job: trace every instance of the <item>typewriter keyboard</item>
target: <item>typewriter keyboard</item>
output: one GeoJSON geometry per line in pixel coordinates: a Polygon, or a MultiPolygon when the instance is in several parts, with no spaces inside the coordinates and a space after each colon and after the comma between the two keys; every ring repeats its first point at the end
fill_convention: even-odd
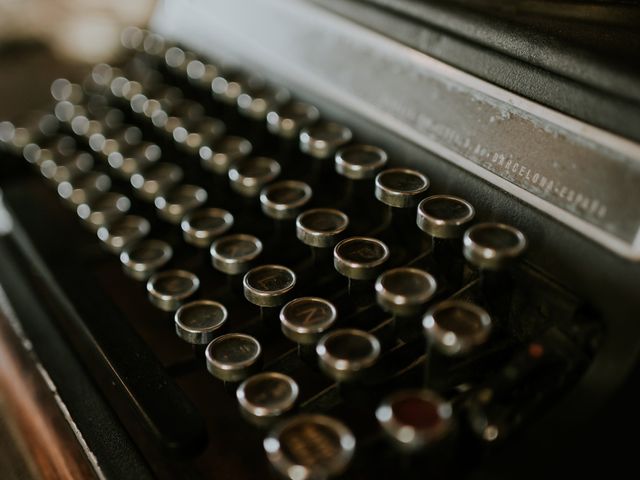
{"type": "Polygon", "coordinates": [[[128,58],[116,66],[97,64],[81,86],[59,78],[51,86],[55,107],[27,129],[1,124],[3,145],[23,159],[17,169],[25,169],[24,225],[56,279],[83,321],[66,320],[60,324],[157,476],[164,478],[288,479],[435,478],[463,476],[493,461],[577,380],[593,358],[601,325],[580,300],[526,262],[527,237],[515,226],[477,217],[473,198],[454,197],[430,182],[428,164],[420,171],[406,168],[376,145],[363,144],[349,127],[324,117],[320,108],[292,97],[288,91],[248,72],[225,69],[150,32],[128,28],[123,36],[128,58]]]}

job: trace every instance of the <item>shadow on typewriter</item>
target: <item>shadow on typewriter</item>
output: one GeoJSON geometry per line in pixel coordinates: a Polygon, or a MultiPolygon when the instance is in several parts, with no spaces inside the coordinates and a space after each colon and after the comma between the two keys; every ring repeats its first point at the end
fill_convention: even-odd
{"type": "Polygon", "coordinates": [[[387,164],[387,154],[377,147],[357,144],[348,127],[321,118],[318,109],[247,73],[223,70],[190,52],[166,46],[160,36],[133,29],[124,36],[132,54],[118,66],[97,65],[81,86],[59,79],[51,86],[56,107],[25,129],[2,123],[0,134],[6,147],[4,201],[17,219],[11,249],[14,262],[29,265],[24,278],[51,313],[154,472],[158,477],[272,478],[277,470],[289,478],[434,478],[463,476],[501,457],[504,448],[572,387],[596,354],[604,326],[587,304],[525,262],[527,238],[514,226],[476,220],[472,198],[429,194],[429,179],[421,172],[387,164]]]}

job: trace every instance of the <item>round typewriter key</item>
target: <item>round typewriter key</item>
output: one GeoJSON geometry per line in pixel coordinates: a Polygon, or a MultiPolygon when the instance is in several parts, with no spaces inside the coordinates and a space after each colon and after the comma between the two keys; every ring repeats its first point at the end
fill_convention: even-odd
{"type": "Polygon", "coordinates": [[[373,279],[379,274],[379,270],[389,257],[389,249],[384,243],[377,239],[365,237],[352,237],[341,241],[334,247],[334,267],[341,274],[351,279],[364,280],[373,279]]]}
{"type": "Polygon", "coordinates": [[[243,196],[252,197],[258,196],[262,188],[268,183],[277,178],[280,173],[281,168],[278,162],[271,158],[265,157],[253,157],[239,160],[231,166],[228,173],[232,189],[243,196]]]}
{"type": "Polygon", "coordinates": [[[207,146],[201,147],[199,151],[202,167],[215,173],[222,175],[227,174],[232,163],[245,158],[251,154],[253,148],[251,142],[245,138],[234,136],[225,136],[211,147],[207,146]]]}
{"type": "Polygon", "coordinates": [[[148,235],[150,228],[150,223],[145,218],[132,215],[128,215],[119,219],[107,226],[103,226],[98,229],[97,234],[98,238],[102,241],[106,249],[113,253],[119,253],[125,248],[140,240],[148,235]]]}
{"type": "Polygon", "coordinates": [[[57,190],[60,197],[76,208],[80,205],[91,203],[101,196],[111,188],[111,180],[107,175],[96,172],[90,172],[85,175],[73,181],[73,183],[66,181],[58,184],[57,190]]]}
{"type": "Polygon", "coordinates": [[[271,218],[284,220],[296,218],[300,210],[311,200],[312,194],[312,189],[304,182],[293,180],[286,180],[271,184],[263,189],[260,196],[262,211],[271,218]]]}
{"type": "Polygon", "coordinates": [[[337,152],[335,158],[335,166],[336,172],[345,177],[350,179],[357,180],[372,178],[376,175],[378,171],[386,165],[388,157],[385,151],[377,147],[369,145],[355,145],[341,149],[337,152]]]}
{"type": "Polygon", "coordinates": [[[357,378],[367,369],[374,365],[379,357],[381,349],[380,343],[376,337],[365,331],[354,329],[340,329],[327,334],[321,338],[316,347],[316,352],[319,358],[319,364],[323,371],[337,381],[349,381],[357,378]]]}
{"type": "Polygon", "coordinates": [[[173,130],[173,139],[178,145],[190,154],[198,154],[200,150],[203,146],[211,145],[223,136],[227,126],[220,120],[208,117],[198,121],[195,126],[187,128],[179,127],[173,130]]]}
{"type": "Polygon", "coordinates": [[[189,62],[186,69],[188,80],[190,83],[202,89],[210,90],[212,81],[219,75],[219,70],[215,65],[207,63],[206,64],[199,60],[195,59],[189,62]]]}
{"type": "Polygon", "coordinates": [[[319,208],[305,211],[297,217],[296,224],[296,230],[297,238],[309,246],[321,248],[328,248],[332,247],[337,243],[340,236],[346,229],[349,224],[349,220],[348,216],[339,210],[324,208],[319,208]]]}
{"type": "Polygon", "coordinates": [[[258,340],[251,336],[245,334],[235,333],[231,333],[215,338],[208,346],[205,353],[207,366],[208,371],[217,378],[224,381],[234,382],[238,382],[243,380],[257,371],[260,367],[262,349],[258,340]]]}
{"type": "Polygon", "coordinates": [[[147,282],[147,290],[149,298],[152,304],[164,311],[174,311],[178,309],[186,299],[190,297],[197,291],[200,283],[198,277],[192,273],[184,270],[167,270],[153,275],[147,282]]]}
{"type": "Polygon", "coordinates": [[[413,452],[427,448],[442,439],[451,431],[453,422],[453,411],[451,405],[434,392],[429,390],[406,390],[394,393],[385,399],[375,412],[376,417],[384,431],[397,447],[408,452],[413,452]]]}
{"type": "Polygon", "coordinates": [[[142,199],[151,202],[175,185],[180,182],[183,176],[183,171],[179,166],[169,163],[158,163],[146,171],[132,175],[130,181],[135,190],[136,194],[142,199]]]}
{"type": "Polygon", "coordinates": [[[420,313],[428,301],[433,297],[437,287],[436,281],[432,275],[422,270],[407,267],[403,267],[386,271],[378,277],[375,286],[377,303],[381,308],[398,316],[411,316],[420,313]]]}
{"type": "Polygon", "coordinates": [[[239,95],[237,99],[237,103],[240,113],[254,120],[264,120],[269,112],[281,105],[285,104],[290,98],[290,94],[285,88],[276,88],[264,87],[259,89],[250,90],[239,95]]]}
{"type": "Polygon", "coordinates": [[[304,128],[301,132],[299,137],[300,147],[301,151],[315,158],[324,159],[334,156],[335,151],[347,143],[352,140],[352,133],[350,129],[340,124],[332,122],[325,122],[304,128]]]}
{"type": "Polygon", "coordinates": [[[243,415],[253,423],[261,426],[268,425],[276,418],[292,410],[298,397],[299,389],[297,383],[287,375],[275,372],[262,372],[249,377],[237,388],[236,395],[243,415]]]}
{"type": "Polygon", "coordinates": [[[277,265],[263,265],[249,270],[245,275],[243,281],[244,294],[246,299],[250,302],[261,307],[273,307],[278,306],[284,303],[288,295],[294,287],[296,282],[296,276],[293,271],[283,266],[277,265]]]}
{"type": "Polygon", "coordinates": [[[288,338],[301,345],[314,345],[324,335],[327,330],[333,326],[337,318],[337,311],[334,305],[330,302],[321,298],[313,297],[300,297],[289,302],[280,310],[280,319],[282,332],[288,338]]]}
{"type": "Polygon", "coordinates": [[[223,237],[213,242],[210,250],[213,266],[218,270],[227,274],[234,275],[246,272],[250,267],[251,263],[259,256],[263,249],[262,242],[257,238],[253,236],[244,234],[236,234],[223,237]]]}
{"type": "Polygon", "coordinates": [[[113,192],[107,192],[92,203],[88,204],[82,204],[77,207],[77,214],[85,223],[89,228],[95,231],[102,227],[110,224],[114,221],[125,215],[129,211],[131,204],[130,199],[121,194],[113,192]]]}
{"type": "Polygon", "coordinates": [[[94,165],[93,157],[88,152],[81,152],[71,157],[58,160],[49,159],[44,161],[40,166],[41,172],[45,178],[49,179],[58,184],[64,182],[72,182],[90,171],[94,165]]]}
{"type": "Polygon", "coordinates": [[[262,80],[256,77],[251,77],[238,72],[226,72],[214,78],[211,84],[211,90],[214,98],[228,105],[236,105],[239,97],[243,92],[260,88],[263,84],[262,80]]]}
{"type": "Polygon", "coordinates": [[[320,116],[320,112],[315,106],[302,102],[295,101],[286,104],[275,110],[271,111],[267,114],[267,127],[270,132],[283,138],[292,139],[298,137],[300,130],[316,122],[320,116]]]}
{"type": "Polygon", "coordinates": [[[448,195],[435,195],[422,200],[418,206],[417,213],[417,225],[423,231],[436,238],[448,239],[461,238],[464,232],[474,217],[475,211],[472,205],[466,201],[460,198],[448,195]]]}
{"type": "Polygon", "coordinates": [[[400,168],[386,169],[377,175],[375,181],[375,195],[378,200],[387,205],[397,208],[406,208],[415,206],[429,187],[429,181],[427,177],[414,170],[400,168]]]}
{"type": "Polygon", "coordinates": [[[209,300],[199,300],[187,303],[183,305],[176,311],[175,318],[175,327],[177,335],[186,342],[196,345],[205,345],[212,341],[224,326],[228,316],[227,309],[220,303],[209,300]]]}
{"type": "Polygon", "coordinates": [[[492,323],[490,315],[482,308],[469,302],[458,300],[449,300],[437,304],[428,311],[423,320],[423,327],[429,340],[438,350],[447,355],[454,355],[463,354],[486,341],[491,330],[492,323]]]}
{"type": "Polygon", "coordinates": [[[173,254],[172,248],[165,242],[158,240],[151,239],[142,241],[124,249],[120,255],[120,260],[126,273],[133,278],[137,280],[145,280],[155,272],[169,262],[173,254]]]}
{"type": "Polygon", "coordinates": [[[263,445],[269,460],[276,470],[286,478],[293,480],[325,480],[343,473],[349,465],[355,449],[356,441],[350,430],[341,422],[331,417],[318,414],[302,414],[278,424],[263,441],[263,445]]]}
{"type": "Polygon", "coordinates": [[[526,247],[526,238],[522,232],[511,226],[499,223],[482,223],[469,228],[465,233],[463,239],[463,252],[466,259],[476,267],[491,270],[498,270],[503,268],[523,253],[526,247]]]}
{"type": "Polygon", "coordinates": [[[184,216],[184,215],[197,208],[202,206],[207,200],[207,192],[201,187],[193,185],[178,185],[161,196],[155,198],[154,203],[158,211],[158,215],[163,219],[174,224],[179,224],[184,216]]]}
{"type": "Polygon", "coordinates": [[[234,219],[231,213],[225,210],[214,208],[196,210],[187,214],[182,220],[181,225],[183,232],[183,236],[186,242],[197,247],[204,248],[210,247],[214,239],[227,232],[233,225],[234,219]]]}
{"type": "Polygon", "coordinates": [[[110,166],[123,178],[130,179],[134,174],[142,172],[160,160],[162,152],[159,146],[153,143],[145,142],[126,151],[124,155],[119,151],[114,151],[108,155],[107,160],[110,166]]]}

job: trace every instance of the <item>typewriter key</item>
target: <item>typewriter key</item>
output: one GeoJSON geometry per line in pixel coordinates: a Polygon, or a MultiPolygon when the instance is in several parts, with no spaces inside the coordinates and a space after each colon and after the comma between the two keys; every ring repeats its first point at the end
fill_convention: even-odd
{"type": "Polygon", "coordinates": [[[98,152],[107,159],[111,153],[118,152],[127,153],[130,148],[141,144],[143,139],[142,132],[138,127],[129,125],[124,125],[108,137],[102,134],[94,134],[89,139],[89,145],[93,151],[98,152]]]}
{"type": "Polygon", "coordinates": [[[369,145],[353,145],[342,149],[337,152],[335,158],[335,168],[336,172],[345,177],[354,180],[358,180],[372,178],[376,175],[378,171],[386,165],[388,157],[385,151],[377,147],[369,145]]]}
{"type": "Polygon", "coordinates": [[[119,219],[107,226],[103,226],[98,229],[97,235],[107,250],[113,253],[119,253],[125,248],[147,236],[150,230],[150,223],[145,218],[132,215],[128,215],[119,219]]]}
{"type": "Polygon", "coordinates": [[[235,234],[222,237],[212,243],[210,251],[214,268],[222,272],[232,275],[240,274],[249,270],[251,263],[259,256],[263,249],[262,242],[257,238],[253,236],[244,234],[235,234]]]}
{"type": "Polygon", "coordinates": [[[341,241],[334,247],[334,266],[337,271],[350,279],[361,280],[367,280],[376,278],[382,266],[389,258],[389,249],[384,243],[377,239],[364,237],[352,237],[341,241]]]}
{"type": "Polygon", "coordinates": [[[130,149],[125,149],[125,155],[119,151],[112,152],[108,155],[107,160],[108,164],[122,177],[129,180],[134,174],[142,172],[160,160],[162,152],[159,146],[153,143],[145,142],[130,149]]]}
{"type": "Polygon", "coordinates": [[[275,307],[284,303],[288,295],[294,287],[296,282],[296,276],[293,271],[283,266],[277,265],[263,265],[250,270],[244,275],[243,283],[244,295],[247,300],[255,305],[262,307],[275,307]]]}
{"type": "Polygon", "coordinates": [[[163,267],[171,258],[173,254],[172,248],[164,241],[151,239],[144,240],[131,246],[127,246],[120,255],[120,260],[126,273],[133,278],[137,280],[145,280],[153,274],[157,270],[163,267]]]}
{"type": "Polygon", "coordinates": [[[332,157],[336,151],[338,149],[347,143],[352,140],[352,131],[345,126],[334,122],[324,122],[304,128],[300,133],[299,138],[299,146],[301,151],[317,159],[324,159],[332,157]]]}
{"type": "Polygon", "coordinates": [[[307,245],[320,248],[328,248],[332,247],[337,243],[339,238],[349,225],[349,220],[348,216],[339,210],[324,208],[319,208],[305,211],[296,218],[296,230],[297,238],[307,245]]]}
{"type": "Polygon", "coordinates": [[[205,117],[196,123],[194,126],[187,128],[180,126],[173,130],[173,138],[180,148],[191,154],[198,154],[201,148],[212,144],[220,139],[224,134],[226,130],[226,125],[221,120],[209,117],[205,117]]]}
{"type": "Polygon", "coordinates": [[[245,158],[251,154],[253,148],[251,142],[243,137],[231,136],[225,136],[211,147],[207,146],[202,146],[199,151],[202,167],[215,173],[226,176],[232,163],[245,158]]]}
{"type": "Polygon", "coordinates": [[[453,407],[436,393],[425,389],[423,390],[407,390],[394,393],[385,399],[376,411],[375,415],[384,431],[397,447],[408,452],[413,452],[427,448],[445,437],[451,431],[453,424],[453,407]]]}
{"type": "Polygon", "coordinates": [[[239,97],[243,92],[262,87],[263,81],[256,77],[251,77],[239,72],[224,72],[212,80],[211,85],[211,89],[213,97],[225,104],[235,106],[239,97]]]}
{"type": "Polygon", "coordinates": [[[194,58],[194,54],[190,52],[186,52],[182,49],[178,47],[174,46],[167,49],[164,55],[164,62],[167,67],[171,70],[175,70],[176,74],[180,75],[186,72],[186,68],[188,61],[194,58]]]}
{"type": "Polygon", "coordinates": [[[152,304],[164,311],[174,311],[178,309],[186,299],[190,297],[198,290],[200,283],[198,277],[192,273],[184,270],[169,270],[157,273],[150,277],[147,283],[147,290],[149,298],[152,304]]]}
{"type": "Polygon", "coordinates": [[[378,277],[375,286],[377,302],[384,310],[398,316],[410,316],[419,314],[423,309],[426,303],[432,298],[436,291],[437,286],[435,278],[425,271],[413,268],[404,267],[386,271],[378,277]]]}
{"type": "Polygon", "coordinates": [[[95,231],[102,227],[110,224],[114,221],[122,217],[129,211],[131,204],[130,199],[121,194],[113,192],[107,192],[92,203],[88,204],[82,204],[77,207],[77,214],[85,223],[89,228],[95,231]]]}
{"type": "Polygon", "coordinates": [[[350,430],[341,422],[331,417],[318,414],[305,414],[296,416],[277,425],[262,442],[269,460],[275,469],[286,478],[293,480],[325,480],[343,473],[349,465],[355,449],[356,441],[350,430]]]}
{"type": "Polygon", "coordinates": [[[249,377],[237,388],[236,395],[242,413],[248,420],[257,425],[262,426],[270,425],[274,420],[292,410],[298,397],[299,389],[297,383],[287,375],[275,372],[262,372],[249,377]]]}
{"type": "Polygon", "coordinates": [[[74,104],[68,101],[61,101],[56,104],[54,108],[54,113],[57,119],[62,123],[69,125],[72,121],[72,120],[78,116],[86,114],[86,109],[82,106],[74,104]]]}
{"type": "Polygon", "coordinates": [[[89,172],[94,166],[94,161],[92,156],[86,152],[81,152],[71,157],[65,157],[58,159],[48,159],[41,163],[40,170],[43,176],[57,184],[64,182],[73,182],[83,175],[89,172]]]}
{"type": "Polygon", "coordinates": [[[364,371],[374,365],[380,356],[381,346],[379,340],[373,335],[365,331],[354,329],[340,329],[327,334],[321,338],[316,347],[316,351],[321,369],[336,381],[348,381],[356,379],[362,375],[364,371]]]}
{"type": "Polygon", "coordinates": [[[213,240],[227,232],[233,225],[234,219],[231,213],[225,210],[214,208],[196,210],[187,214],[181,221],[181,227],[185,241],[190,244],[202,248],[207,248],[211,246],[213,240]]]}
{"type": "Polygon", "coordinates": [[[51,96],[57,101],[69,101],[75,104],[79,103],[83,100],[84,94],[81,86],[77,84],[71,83],[68,79],[62,78],[58,78],[52,82],[50,89],[51,96]]]}
{"type": "Polygon", "coordinates": [[[72,119],[70,125],[71,129],[77,136],[82,137],[88,140],[92,135],[105,133],[107,129],[100,121],[88,118],[84,115],[78,115],[72,119]]]}
{"type": "Polygon", "coordinates": [[[422,200],[418,206],[416,223],[420,229],[435,238],[448,239],[452,239],[461,238],[469,224],[473,220],[475,213],[473,206],[466,201],[460,198],[448,195],[435,195],[422,200]]]}
{"type": "Polygon", "coordinates": [[[429,186],[429,182],[428,178],[417,171],[403,168],[386,169],[377,175],[375,181],[375,195],[378,200],[387,205],[397,208],[408,208],[417,205],[421,197],[427,190],[429,186]]]}
{"type": "Polygon", "coordinates": [[[302,102],[294,101],[281,106],[275,110],[271,111],[267,114],[267,127],[270,132],[283,138],[290,139],[297,138],[301,129],[313,124],[319,119],[320,113],[317,108],[309,104],[302,102]]]}
{"type": "Polygon", "coordinates": [[[458,300],[449,300],[437,304],[428,311],[423,320],[423,327],[430,344],[434,345],[438,350],[446,355],[457,355],[466,353],[478,345],[483,344],[487,339],[491,330],[492,324],[490,315],[482,308],[469,302],[458,300]]]}
{"type": "Polygon", "coordinates": [[[500,270],[523,253],[527,244],[525,235],[513,226],[497,223],[481,223],[473,226],[466,231],[463,238],[463,252],[466,259],[478,268],[490,270],[500,270]]]}
{"type": "Polygon", "coordinates": [[[141,173],[137,173],[131,176],[130,182],[134,189],[137,196],[144,200],[151,202],[182,180],[183,172],[181,168],[175,164],[162,162],[141,173]]]}
{"type": "Polygon", "coordinates": [[[252,157],[239,160],[231,166],[228,173],[231,184],[231,188],[238,193],[247,197],[254,197],[258,196],[262,188],[268,183],[272,181],[279,176],[281,169],[278,162],[268,157],[252,157]]]}
{"type": "Polygon", "coordinates": [[[111,185],[111,180],[107,175],[96,172],[90,172],[72,182],[65,181],[58,184],[57,191],[60,197],[66,201],[72,206],[77,208],[79,205],[91,203],[97,199],[110,189],[111,185]]]}
{"type": "Polygon", "coordinates": [[[337,318],[337,311],[334,305],[330,302],[321,298],[313,297],[300,297],[289,302],[280,310],[280,319],[282,332],[288,338],[300,345],[314,345],[324,335],[327,330],[333,326],[337,318]]]}
{"type": "Polygon", "coordinates": [[[193,85],[206,90],[210,90],[212,82],[219,74],[219,70],[215,65],[208,63],[204,63],[197,59],[195,59],[188,62],[186,70],[188,81],[193,85]]]}
{"type": "Polygon", "coordinates": [[[262,87],[262,88],[246,91],[238,96],[237,101],[239,112],[245,116],[254,120],[264,121],[269,112],[288,102],[290,98],[290,94],[286,89],[278,87],[262,87]]]}
{"type": "Polygon", "coordinates": [[[227,309],[220,303],[209,300],[200,300],[187,303],[183,305],[176,311],[175,318],[175,327],[177,335],[183,340],[191,344],[198,345],[205,345],[212,341],[224,326],[228,316],[227,309]]]}
{"type": "Polygon", "coordinates": [[[304,182],[292,180],[286,180],[271,184],[263,189],[260,195],[260,199],[262,211],[271,218],[282,220],[286,220],[296,218],[303,207],[311,200],[312,194],[312,189],[304,182]]]}
{"type": "Polygon", "coordinates": [[[217,378],[226,382],[238,382],[243,380],[257,371],[260,367],[262,350],[259,341],[253,337],[245,334],[237,333],[231,333],[215,338],[208,346],[205,352],[207,368],[209,372],[217,378]]]}
{"type": "Polygon", "coordinates": [[[155,198],[154,202],[160,218],[174,224],[179,224],[184,216],[191,211],[202,206],[207,201],[207,192],[201,187],[193,185],[179,185],[174,187],[162,195],[155,198]]]}

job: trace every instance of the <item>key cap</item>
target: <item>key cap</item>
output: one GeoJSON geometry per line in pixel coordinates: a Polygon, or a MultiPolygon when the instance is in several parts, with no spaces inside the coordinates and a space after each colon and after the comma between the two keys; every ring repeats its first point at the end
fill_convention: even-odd
{"type": "Polygon", "coordinates": [[[72,182],[91,171],[94,165],[93,157],[88,152],[80,152],[70,157],[65,157],[54,159],[50,159],[43,161],[40,165],[40,170],[43,176],[57,184],[64,182],[72,182]]]}
{"type": "Polygon", "coordinates": [[[77,214],[91,230],[96,232],[100,228],[109,225],[116,220],[122,217],[129,211],[131,204],[130,199],[121,194],[113,192],[107,192],[95,201],[89,204],[82,204],[77,207],[77,214]]]}
{"type": "Polygon", "coordinates": [[[123,266],[125,273],[137,280],[145,280],[150,277],[153,273],[164,266],[173,257],[173,250],[167,243],[159,240],[151,239],[144,240],[129,247],[124,248],[120,256],[120,260],[123,266]]]}
{"type": "Polygon", "coordinates": [[[270,132],[282,138],[289,139],[297,138],[302,129],[311,125],[319,119],[320,113],[318,109],[314,106],[303,102],[293,101],[281,106],[267,114],[267,127],[270,132]]]}
{"type": "Polygon", "coordinates": [[[251,119],[261,121],[265,120],[269,112],[288,102],[290,98],[290,94],[286,89],[278,87],[263,87],[261,88],[245,91],[237,97],[237,103],[239,112],[243,115],[251,119]]]}
{"type": "Polygon", "coordinates": [[[369,145],[353,145],[339,150],[335,156],[335,168],[336,172],[345,177],[352,180],[358,180],[374,178],[380,169],[386,165],[388,157],[385,151],[377,147],[369,145]]]}
{"type": "Polygon", "coordinates": [[[239,333],[231,333],[215,338],[208,346],[205,353],[207,369],[212,375],[221,380],[227,382],[238,382],[245,379],[260,369],[261,364],[262,352],[261,346],[258,340],[251,336],[239,333]]]}
{"type": "Polygon", "coordinates": [[[219,101],[227,105],[236,106],[239,97],[243,92],[259,88],[263,85],[263,81],[256,77],[248,76],[239,72],[228,71],[219,74],[211,83],[211,90],[214,98],[219,101]]]}
{"type": "Polygon", "coordinates": [[[107,175],[93,171],[95,172],[90,172],[74,181],[73,183],[66,181],[59,184],[57,188],[58,195],[63,199],[71,206],[75,208],[83,204],[88,204],[96,200],[111,188],[111,180],[107,175]]]}
{"type": "Polygon", "coordinates": [[[125,150],[124,154],[119,151],[112,152],[108,155],[107,160],[108,164],[115,170],[120,177],[130,180],[133,175],[138,174],[146,170],[161,160],[162,153],[161,148],[153,143],[145,142],[133,147],[125,150]]]}
{"type": "Polygon", "coordinates": [[[97,232],[97,236],[102,242],[105,248],[112,253],[120,254],[124,248],[128,247],[147,236],[150,230],[150,223],[142,217],[131,215],[127,215],[106,226],[100,227],[97,232]]]}
{"type": "Polygon", "coordinates": [[[296,220],[296,234],[298,239],[307,245],[319,248],[331,248],[336,244],[349,225],[349,220],[348,216],[339,210],[323,208],[308,210],[299,215],[296,220]]]}
{"type": "Polygon", "coordinates": [[[277,425],[264,440],[263,445],[269,460],[275,469],[286,478],[293,480],[307,479],[325,480],[343,473],[348,467],[356,447],[356,440],[350,430],[341,422],[331,417],[317,414],[305,414],[296,416],[277,425]]]}
{"type": "Polygon", "coordinates": [[[340,329],[327,334],[321,338],[316,347],[320,367],[330,377],[339,382],[352,381],[361,377],[365,371],[374,365],[379,358],[381,349],[380,343],[376,337],[365,331],[354,329],[340,329]]]}
{"type": "Polygon", "coordinates": [[[403,267],[386,271],[378,277],[375,286],[377,303],[380,307],[396,316],[403,317],[409,317],[421,313],[426,305],[436,292],[437,284],[433,276],[427,272],[414,268],[403,267]]]}
{"type": "Polygon", "coordinates": [[[347,143],[352,140],[352,133],[350,129],[340,124],[333,122],[322,122],[302,129],[299,136],[299,146],[301,151],[317,159],[323,159],[332,158],[336,151],[338,149],[347,143]]]}
{"type": "Polygon", "coordinates": [[[453,425],[453,411],[452,406],[433,391],[424,389],[422,390],[403,390],[392,394],[385,398],[375,413],[377,419],[385,433],[395,446],[406,452],[412,453],[427,448],[440,441],[452,431],[453,425]]]}
{"type": "Polygon", "coordinates": [[[189,83],[201,89],[210,91],[212,82],[220,73],[219,69],[214,65],[210,63],[203,63],[200,59],[195,59],[188,62],[186,71],[189,83]]]}
{"type": "Polygon", "coordinates": [[[227,309],[221,303],[210,300],[199,300],[187,303],[183,305],[177,310],[174,318],[176,334],[180,338],[188,343],[195,345],[207,345],[221,332],[225,325],[228,317],[227,309]]]}
{"type": "Polygon", "coordinates": [[[226,130],[226,125],[221,120],[209,117],[205,117],[199,121],[194,125],[185,127],[179,126],[173,130],[173,139],[179,148],[192,155],[197,155],[202,147],[211,145],[218,141],[224,134],[226,130]]]}
{"type": "Polygon", "coordinates": [[[280,311],[281,330],[286,337],[300,345],[315,345],[320,339],[335,323],[337,319],[337,311],[334,305],[330,302],[324,299],[316,297],[301,297],[288,302],[280,311]]]}
{"type": "Polygon", "coordinates": [[[373,238],[363,237],[350,237],[338,243],[334,249],[334,266],[337,271],[350,279],[359,280],[369,280],[377,277],[382,266],[389,259],[389,250],[385,244],[379,240],[373,238]]]}
{"type": "Polygon", "coordinates": [[[200,282],[197,276],[192,273],[185,270],[167,270],[155,274],[150,277],[147,283],[147,290],[149,299],[153,305],[164,311],[174,311],[178,309],[186,299],[192,296],[199,288],[200,282]]]}
{"type": "Polygon", "coordinates": [[[244,417],[252,423],[259,426],[269,426],[278,418],[291,411],[295,405],[299,391],[297,383],[290,376],[276,372],[262,372],[247,378],[237,389],[236,396],[244,417]]]}
{"type": "Polygon", "coordinates": [[[429,181],[427,177],[414,170],[403,168],[391,168],[383,171],[376,176],[375,185],[375,195],[378,200],[387,205],[394,208],[407,208],[416,206],[429,186],[429,181]]]}
{"type": "Polygon", "coordinates": [[[231,275],[235,275],[245,273],[250,267],[252,263],[261,253],[263,249],[262,242],[257,238],[253,236],[244,234],[235,234],[222,237],[212,243],[210,251],[214,268],[224,273],[231,275]]]}
{"type": "Polygon", "coordinates": [[[204,146],[200,148],[199,153],[202,167],[215,173],[221,175],[227,175],[230,167],[233,163],[247,157],[251,154],[253,148],[251,142],[245,138],[236,136],[225,136],[211,147],[209,146],[204,146]]]}
{"type": "Polygon", "coordinates": [[[214,208],[207,208],[193,211],[185,215],[181,222],[181,227],[185,241],[190,244],[200,248],[206,248],[210,247],[213,241],[228,231],[233,226],[234,220],[233,215],[225,210],[214,208]]]}
{"type": "Polygon", "coordinates": [[[481,269],[494,270],[499,270],[507,266],[524,252],[527,244],[525,235],[513,226],[497,223],[482,223],[473,226],[465,232],[463,242],[463,252],[466,259],[475,266],[481,269]]]}
{"type": "Polygon", "coordinates": [[[278,177],[281,170],[279,163],[272,158],[264,157],[253,157],[239,160],[232,164],[228,172],[231,188],[236,192],[246,197],[257,197],[264,186],[278,177]]]}
{"type": "Polygon", "coordinates": [[[143,172],[132,175],[130,181],[137,196],[143,200],[150,202],[154,201],[156,197],[160,196],[182,180],[183,176],[183,171],[179,166],[169,163],[161,162],[143,172]]]}
{"type": "Polygon", "coordinates": [[[184,184],[173,187],[165,193],[155,198],[154,203],[158,213],[159,217],[173,224],[179,224],[186,214],[202,206],[207,201],[207,191],[200,186],[184,184]]]}
{"type": "Polygon", "coordinates": [[[250,270],[244,275],[243,283],[244,295],[247,300],[255,305],[262,307],[275,307],[283,304],[294,287],[296,283],[296,275],[292,270],[280,265],[263,265],[250,270]]]}
{"type": "Polygon", "coordinates": [[[428,339],[435,348],[442,353],[450,356],[464,354],[481,344],[485,343],[489,336],[492,325],[491,317],[484,309],[472,303],[460,300],[448,300],[437,304],[428,311],[423,320],[423,328],[428,339]]]}
{"type": "Polygon", "coordinates": [[[277,220],[287,220],[296,218],[304,206],[309,203],[312,197],[312,189],[304,182],[293,180],[284,180],[269,185],[263,189],[260,195],[260,199],[262,211],[268,216],[277,220]]]}

